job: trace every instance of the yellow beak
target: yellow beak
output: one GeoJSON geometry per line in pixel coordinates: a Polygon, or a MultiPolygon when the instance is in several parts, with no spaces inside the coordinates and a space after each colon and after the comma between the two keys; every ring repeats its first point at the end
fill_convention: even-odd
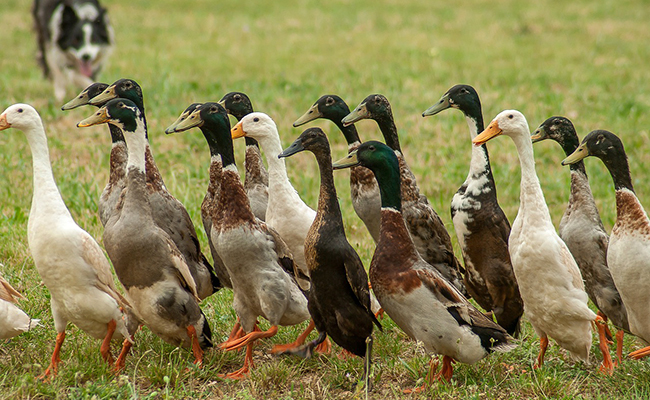
{"type": "Polygon", "coordinates": [[[359,161],[357,157],[357,150],[355,150],[351,152],[345,157],[336,161],[332,164],[334,170],[335,169],[340,169],[347,168],[358,165],[359,161]]]}
{"type": "Polygon", "coordinates": [[[563,160],[561,164],[565,166],[567,165],[574,164],[582,160],[590,155],[589,151],[584,143],[583,143],[571,154],[563,160]]]}
{"type": "Polygon", "coordinates": [[[232,139],[240,138],[246,135],[246,133],[243,129],[242,123],[240,120],[231,130],[231,135],[232,139]]]}
{"type": "Polygon", "coordinates": [[[88,103],[89,104],[94,105],[98,105],[103,104],[108,101],[112,99],[117,97],[116,93],[115,92],[115,87],[116,86],[112,85],[110,87],[106,88],[103,92],[91,99],[88,103]]]}
{"type": "Polygon", "coordinates": [[[486,129],[473,139],[472,141],[476,146],[481,145],[485,143],[491,139],[501,134],[503,130],[499,126],[498,122],[495,120],[493,120],[486,129]]]}
{"type": "Polygon", "coordinates": [[[81,121],[77,125],[77,127],[87,127],[104,123],[109,122],[110,118],[107,113],[106,107],[101,107],[96,113],[89,117],[81,121]]]}
{"type": "Polygon", "coordinates": [[[10,125],[7,120],[6,114],[2,113],[4,114],[0,115],[0,131],[3,130],[7,129],[11,127],[11,123],[10,125]]]}

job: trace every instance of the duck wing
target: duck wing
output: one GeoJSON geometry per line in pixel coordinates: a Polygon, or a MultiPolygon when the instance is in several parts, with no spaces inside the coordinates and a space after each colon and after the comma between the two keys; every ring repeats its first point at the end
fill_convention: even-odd
{"type": "Polygon", "coordinates": [[[368,280],[368,276],[358,255],[351,247],[349,247],[348,254],[344,262],[347,280],[352,290],[359,302],[367,311],[373,322],[378,327],[379,331],[383,331],[382,325],[376,318],[371,309],[370,296],[368,280]]]}

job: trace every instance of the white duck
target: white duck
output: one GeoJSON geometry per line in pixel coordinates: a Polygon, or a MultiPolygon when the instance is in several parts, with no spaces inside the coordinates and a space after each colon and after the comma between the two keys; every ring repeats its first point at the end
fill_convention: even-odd
{"type": "MultiPolygon", "coordinates": [[[[116,291],[109,263],[95,239],[75,223],[61,196],[53,176],[46,137],[41,118],[32,106],[25,104],[15,104],[6,109],[0,116],[0,130],[13,127],[24,132],[31,148],[33,164],[34,193],[28,223],[28,241],[32,257],[41,278],[50,292],[52,312],[57,333],[56,344],[50,365],[43,374],[43,378],[56,374],[67,323],[71,322],[92,337],[103,340],[100,351],[103,358],[110,364],[114,363],[109,349],[111,339],[131,339],[120,307],[128,307],[128,302],[116,291]]],[[[123,365],[118,362],[117,367],[123,365]]]]}
{"type": "MultiPolygon", "coordinates": [[[[610,238],[607,256],[607,262],[614,282],[626,307],[630,331],[645,342],[650,343],[650,320],[647,316],[647,307],[650,303],[650,292],[647,287],[650,280],[650,221],[634,190],[626,154],[621,140],[610,131],[596,130],[588,134],[577,149],[562,162],[563,165],[576,163],[588,156],[594,156],[601,159],[611,174],[615,187],[617,217],[610,238]]],[[[637,359],[650,355],[650,346],[629,354],[633,358],[637,359]]]]}
{"type": "Polygon", "coordinates": [[[604,323],[587,305],[588,299],[579,269],[567,246],[556,233],[536,172],[532,143],[526,118],[521,112],[514,110],[506,110],[499,113],[483,132],[473,139],[473,144],[480,145],[501,134],[511,137],[517,147],[521,168],[520,206],[509,237],[509,250],[513,267],[524,303],[524,310],[535,330],[540,336],[541,347],[536,367],[542,366],[549,336],[576,358],[587,362],[592,341],[591,330],[592,322],[599,318],[598,328],[601,340],[600,347],[604,357],[602,368],[611,371],[613,367],[605,340],[604,323]]]}
{"type": "Polygon", "coordinates": [[[28,331],[33,327],[39,325],[39,319],[32,319],[22,310],[15,305],[18,299],[24,299],[24,297],[17,291],[0,275],[0,339],[8,339],[28,331]]]}
{"type": "Polygon", "coordinates": [[[269,195],[266,216],[266,223],[277,231],[290,249],[296,263],[305,276],[309,276],[309,272],[306,266],[304,251],[304,245],[305,239],[316,215],[315,211],[303,202],[299,195],[290,182],[286,171],[285,160],[277,157],[283,149],[275,122],[266,114],[259,112],[254,112],[242,118],[232,129],[232,139],[245,136],[250,137],[258,141],[265,153],[268,165],[269,179],[268,191],[269,195]]]}

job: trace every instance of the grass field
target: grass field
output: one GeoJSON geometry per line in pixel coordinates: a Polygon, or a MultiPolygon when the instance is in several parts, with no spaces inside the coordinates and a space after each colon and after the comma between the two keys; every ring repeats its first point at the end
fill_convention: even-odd
{"type": "MultiPolygon", "coordinates": [[[[274,117],[286,147],[303,131],[290,126],[323,93],[337,93],[353,107],[370,93],[382,93],[391,100],[405,155],[430,202],[444,220],[455,241],[448,208],[453,194],[467,175],[471,148],[465,120],[457,110],[424,119],[420,114],[456,83],[471,83],[481,95],[486,123],[504,108],[522,110],[533,130],[551,114],[571,117],[581,137],[594,129],[608,129],[621,136],[627,150],[637,195],[650,203],[649,164],[650,88],[649,69],[650,9],[646,1],[458,1],[454,2],[309,0],[264,1],[206,0],[185,1],[105,0],[118,41],[112,59],[98,79],[110,83],[124,76],[136,79],[144,89],[152,148],[168,188],[186,206],[196,224],[204,250],[209,253],[198,210],[207,185],[208,149],[198,130],[166,137],[163,131],[191,101],[217,101],[232,89],[248,93],[255,108],[274,117]]],[[[0,136],[0,164],[4,165],[0,188],[0,260],[5,266],[1,273],[30,300],[20,305],[44,326],[0,344],[0,398],[298,398],[349,398],[366,396],[354,388],[363,368],[360,359],[340,360],[335,354],[306,360],[270,357],[271,344],[291,341],[305,326],[280,329],[280,335],[255,347],[256,368],[247,380],[232,382],[215,377],[240,367],[244,354],[209,350],[202,370],[191,368],[191,353],[168,345],[145,329],[137,335],[134,350],[122,375],[115,377],[101,360],[98,343],[70,325],[58,377],[47,384],[35,381],[49,363],[55,336],[47,289],[41,283],[28,250],[26,230],[32,191],[31,155],[23,134],[9,129],[0,136]]],[[[51,84],[43,79],[35,61],[36,43],[27,0],[4,0],[0,12],[0,110],[16,102],[30,103],[39,110],[46,126],[55,176],[65,200],[77,222],[101,242],[102,230],[97,214],[97,199],[107,179],[110,139],[104,126],[79,131],[74,124],[94,112],[88,107],[64,113],[53,99],[51,84]]],[[[628,360],[609,377],[597,373],[601,356],[594,344],[590,365],[575,364],[552,342],[544,369],[531,370],[538,350],[538,338],[527,321],[518,348],[510,353],[493,355],[472,366],[457,364],[452,385],[434,385],[423,397],[489,399],[528,398],[650,398],[650,364],[628,360]]],[[[422,383],[429,357],[386,317],[383,333],[376,332],[372,399],[409,398],[401,390],[422,383]]],[[[554,222],[558,224],[570,192],[568,169],[559,165],[564,156],[557,144],[546,142],[535,145],[537,169],[554,222]]],[[[502,207],[512,222],[519,206],[519,164],[512,140],[501,138],[488,144],[502,207]]],[[[336,181],[349,239],[368,266],[374,243],[351,207],[347,172],[338,172],[336,181]]],[[[319,181],[314,157],[304,153],[286,160],[292,182],[307,203],[316,207],[319,181]]],[[[586,160],[593,192],[608,231],[615,219],[613,184],[600,160],[586,160]]],[[[225,339],[235,319],[231,292],[223,290],[202,303],[217,342],[225,339]]],[[[329,134],[335,159],[347,153],[344,140],[332,123],[318,122],[329,134]]],[[[357,124],[363,140],[381,138],[375,123],[366,120],[357,124]]],[[[626,335],[625,352],[641,347],[639,340],[626,335]]],[[[235,143],[238,160],[243,161],[243,141],[235,143]]]]}

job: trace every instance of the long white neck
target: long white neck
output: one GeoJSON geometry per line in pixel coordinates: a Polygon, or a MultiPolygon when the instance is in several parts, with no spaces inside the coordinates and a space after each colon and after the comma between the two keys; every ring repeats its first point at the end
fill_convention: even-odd
{"type": "Polygon", "coordinates": [[[530,137],[525,135],[516,135],[512,137],[517,149],[520,162],[521,170],[520,205],[519,214],[525,210],[527,214],[535,214],[537,218],[545,220],[552,225],[552,221],[550,215],[538,177],[536,173],[534,156],[532,143],[530,137]]]}
{"type": "Polygon", "coordinates": [[[131,170],[132,168],[136,168],[141,171],[145,172],[145,150],[148,146],[148,142],[146,139],[146,129],[143,121],[139,119],[137,121],[137,126],[135,132],[124,131],[124,135],[127,142],[128,159],[127,164],[127,170],[131,170]]]}
{"type": "MultiPolygon", "coordinates": [[[[279,137],[276,135],[268,135],[258,140],[265,153],[268,165],[269,179],[269,187],[291,185],[286,171],[285,158],[278,158],[278,155],[283,151],[279,137]]],[[[269,190],[269,195],[271,195],[273,191],[269,190]]]]}
{"type": "MultiPolygon", "coordinates": [[[[474,176],[480,175],[484,173],[489,168],[488,165],[489,163],[486,151],[485,146],[476,146],[472,145],[472,150],[470,166],[468,178],[474,176]]],[[[474,139],[478,134],[477,130],[476,121],[472,118],[466,116],[466,120],[469,128],[471,139],[474,139]]]]}
{"type": "Polygon", "coordinates": [[[47,140],[42,123],[39,120],[38,124],[24,131],[31,149],[33,164],[33,179],[34,191],[30,213],[30,219],[37,216],[45,213],[54,216],[60,216],[72,218],[62,198],[54,179],[53,173],[50,160],[47,140]]]}

